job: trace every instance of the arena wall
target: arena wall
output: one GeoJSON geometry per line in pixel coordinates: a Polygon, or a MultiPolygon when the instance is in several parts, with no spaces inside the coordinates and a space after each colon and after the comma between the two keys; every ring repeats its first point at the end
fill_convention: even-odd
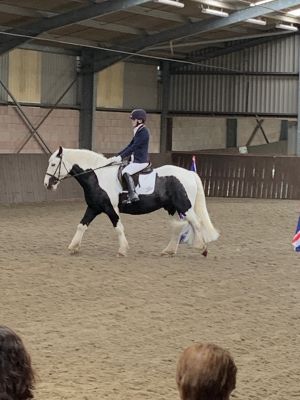
{"type": "MultiPolygon", "coordinates": [[[[128,117],[128,112],[97,111],[95,115],[95,124],[94,133],[93,150],[104,153],[114,153],[118,151],[128,143],[132,137],[132,131],[130,121],[128,117]]],[[[54,109],[38,130],[38,131],[52,152],[60,145],[71,148],[78,148],[79,128],[79,111],[70,109],[54,109]]],[[[0,106],[0,153],[17,153],[30,134],[29,128],[24,123],[18,112],[17,107],[8,105],[10,106],[0,106]]],[[[150,153],[159,153],[160,131],[160,114],[149,114],[148,124],[151,134],[150,153]]],[[[23,106],[23,110],[33,125],[35,127],[48,111],[50,109],[38,107],[23,106]]],[[[32,136],[23,149],[21,153],[40,153],[43,151],[32,136]]]]}
{"type": "MultiPolygon", "coordinates": [[[[57,191],[53,192],[46,190],[43,184],[44,178],[48,165],[48,160],[49,156],[45,154],[0,154],[0,180],[1,184],[0,197],[0,204],[10,204],[53,201],[66,200],[72,200],[83,199],[83,193],[82,189],[75,179],[70,178],[66,180],[59,185],[57,191]]],[[[149,156],[154,167],[172,163],[171,154],[164,154],[154,153],[149,156]]],[[[109,156],[112,154],[105,154],[109,156]]]]}
{"type": "MultiPolygon", "coordinates": [[[[172,151],[192,151],[212,149],[226,149],[226,117],[207,117],[185,116],[175,116],[173,119],[173,130],[172,151]]],[[[237,119],[237,147],[246,145],[257,124],[255,117],[241,117],[237,119]]],[[[280,141],[281,125],[282,120],[278,118],[263,118],[262,127],[268,139],[269,143],[275,143],[280,141]]],[[[261,131],[259,129],[251,142],[251,146],[256,146],[265,145],[266,141],[261,131]]],[[[286,154],[286,147],[279,147],[286,154]]],[[[271,149],[276,149],[273,145],[271,149]]]]}

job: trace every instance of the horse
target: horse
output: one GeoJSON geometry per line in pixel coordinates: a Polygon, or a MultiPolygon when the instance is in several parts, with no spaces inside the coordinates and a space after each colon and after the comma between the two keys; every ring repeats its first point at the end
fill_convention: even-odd
{"type": "Polygon", "coordinates": [[[116,231],[118,237],[119,245],[117,256],[126,256],[129,247],[120,217],[120,213],[135,215],[147,214],[163,208],[167,211],[172,218],[171,224],[172,228],[170,241],[165,249],[160,253],[164,255],[175,256],[183,229],[190,228],[192,234],[191,245],[195,248],[201,250],[203,255],[207,256],[207,243],[218,239],[219,233],[213,225],[207,210],[203,186],[200,178],[196,173],[177,166],[167,165],[154,169],[155,176],[152,193],[139,195],[140,201],[129,204],[122,202],[124,195],[122,184],[118,173],[120,165],[112,162],[103,155],[86,149],[69,149],[60,147],[50,157],[44,180],[44,186],[49,190],[56,190],[61,181],[69,177],[74,177],[83,189],[87,207],[84,215],[80,222],[68,248],[72,254],[79,252],[83,236],[89,225],[97,215],[103,213],[107,215],[116,231]]]}

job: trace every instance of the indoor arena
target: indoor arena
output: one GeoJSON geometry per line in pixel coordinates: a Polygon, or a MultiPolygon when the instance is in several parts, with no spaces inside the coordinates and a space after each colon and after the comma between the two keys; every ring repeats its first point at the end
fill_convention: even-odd
{"type": "Polygon", "coordinates": [[[300,366],[297,355],[300,344],[300,124],[300,54],[299,50],[300,0],[228,1],[216,0],[44,0],[5,0],[0,3],[0,206],[1,231],[0,262],[0,400],[95,400],[230,400],[297,400],[300,392],[300,366]],[[214,349],[188,359],[188,349],[214,349]]]}

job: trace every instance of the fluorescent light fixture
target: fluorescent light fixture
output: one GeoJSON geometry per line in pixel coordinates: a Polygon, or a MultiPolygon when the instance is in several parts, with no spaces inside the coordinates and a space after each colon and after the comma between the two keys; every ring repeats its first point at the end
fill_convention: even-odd
{"type": "Polygon", "coordinates": [[[184,3],[179,2],[181,1],[173,0],[154,0],[154,2],[166,5],[173,6],[180,8],[183,8],[184,7],[184,3]]]}
{"type": "Polygon", "coordinates": [[[260,25],[265,26],[267,22],[264,20],[252,18],[248,19],[244,22],[260,25]]]}
{"type": "Polygon", "coordinates": [[[223,17],[228,17],[229,14],[226,12],[219,10],[208,8],[206,8],[202,7],[201,12],[207,14],[223,17]]]}
{"type": "Polygon", "coordinates": [[[276,28],[286,30],[294,31],[298,31],[298,28],[291,24],[292,25],[287,24],[279,23],[281,24],[277,24],[276,27],[276,28]]]}
{"type": "Polygon", "coordinates": [[[264,4],[269,2],[273,0],[261,0],[256,2],[250,3],[250,6],[256,6],[264,4]]]}
{"type": "Polygon", "coordinates": [[[300,16],[300,8],[287,12],[288,15],[290,15],[298,17],[300,16]]]}

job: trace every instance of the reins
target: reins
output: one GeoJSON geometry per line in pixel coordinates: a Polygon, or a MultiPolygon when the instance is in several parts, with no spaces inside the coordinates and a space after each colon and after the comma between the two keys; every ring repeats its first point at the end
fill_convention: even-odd
{"type": "Polygon", "coordinates": [[[46,174],[47,175],[55,179],[55,183],[57,183],[69,178],[74,178],[78,176],[87,174],[106,167],[119,165],[123,163],[122,162],[120,163],[112,162],[103,166],[97,167],[93,169],[94,168],[91,168],[88,170],[72,175],[70,175],[70,173],[66,167],[64,162],[63,161],[61,156],[60,158],[60,162],[53,174],[49,174],[47,171],[46,174]],[[64,167],[67,173],[66,177],[60,178],[59,179],[62,163],[64,167]],[[55,175],[57,171],[58,169],[58,177],[56,176],[55,175]]]}

